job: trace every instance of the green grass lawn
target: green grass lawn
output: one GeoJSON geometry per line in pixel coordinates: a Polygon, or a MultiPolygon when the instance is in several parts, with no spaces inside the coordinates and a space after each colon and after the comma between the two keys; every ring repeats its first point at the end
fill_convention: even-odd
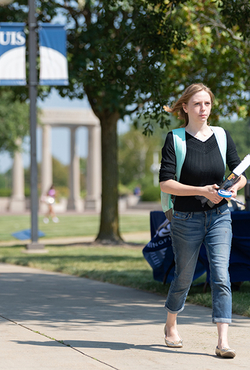
{"type": "MultiPolygon", "coordinates": [[[[166,296],[169,286],[153,280],[152,270],[145,260],[142,254],[142,250],[143,246],[133,246],[129,245],[117,247],[98,246],[90,245],[80,245],[78,246],[46,246],[47,254],[26,254],[23,246],[3,247],[0,248],[0,262],[2,262],[43,269],[49,271],[62,272],[68,274],[116,284],[130,287],[166,296]]],[[[250,316],[250,282],[245,282],[241,287],[240,292],[233,292],[233,312],[241,315],[250,316]]],[[[212,303],[210,290],[203,294],[203,285],[192,286],[187,301],[192,303],[211,307],[212,303]]],[[[205,281],[205,275],[195,282],[195,284],[200,283],[205,281]]]]}
{"type": "MultiPolygon", "coordinates": [[[[43,217],[39,215],[39,230],[45,233],[46,238],[66,237],[75,236],[88,236],[97,235],[99,227],[99,215],[61,215],[57,224],[50,222],[47,224],[43,224],[43,217]]],[[[11,234],[18,231],[26,229],[30,229],[30,216],[26,215],[5,215],[0,217],[0,241],[7,241],[16,240],[11,234]]],[[[150,227],[149,215],[120,215],[120,233],[145,231],[149,231],[150,227]]]]}

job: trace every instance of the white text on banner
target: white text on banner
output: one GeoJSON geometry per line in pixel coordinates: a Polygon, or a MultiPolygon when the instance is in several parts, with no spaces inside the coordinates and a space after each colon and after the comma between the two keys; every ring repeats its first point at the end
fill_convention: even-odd
{"type": "Polygon", "coordinates": [[[26,85],[26,39],[25,35],[24,30],[25,23],[0,23],[0,85],[10,86],[13,85],[26,85]]]}

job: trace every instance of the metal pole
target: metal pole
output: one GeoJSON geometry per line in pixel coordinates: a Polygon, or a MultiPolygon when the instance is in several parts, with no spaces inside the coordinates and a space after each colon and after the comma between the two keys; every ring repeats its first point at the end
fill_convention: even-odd
{"type": "Polygon", "coordinates": [[[35,13],[35,0],[28,0],[29,8],[29,17],[28,21],[29,31],[29,58],[28,56],[29,64],[29,89],[30,111],[30,180],[30,187],[31,195],[30,193],[31,205],[31,243],[27,245],[27,249],[43,249],[44,246],[38,243],[38,202],[37,179],[37,159],[36,144],[37,114],[37,70],[36,66],[37,48],[37,40],[36,29],[37,25],[35,13]]]}

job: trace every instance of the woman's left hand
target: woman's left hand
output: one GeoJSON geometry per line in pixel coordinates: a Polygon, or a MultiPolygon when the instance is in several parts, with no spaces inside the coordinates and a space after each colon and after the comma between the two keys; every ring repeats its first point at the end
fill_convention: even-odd
{"type": "Polygon", "coordinates": [[[237,190],[232,188],[230,190],[231,194],[232,192],[232,197],[235,198],[237,197],[237,190]]]}
{"type": "Polygon", "coordinates": [[[247,181],[245,177],[246,176],[240,176],[240,180],[232,186],[229,190],[232,194],[232,197],[235,198],[237,197],[237,194],[238,190],[242,189],[245,185],[247,181]]]}

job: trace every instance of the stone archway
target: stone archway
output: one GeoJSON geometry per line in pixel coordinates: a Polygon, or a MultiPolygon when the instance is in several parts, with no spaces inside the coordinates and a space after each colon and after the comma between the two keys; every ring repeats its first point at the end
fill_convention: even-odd
{"type": "MultiPolygon", "coordinates": [[[[52,176],[51,132],[52,127],[67,127],[70,131],[70,154],[69,177],[69,194],[67,210],[83,211],[82,202],[80,198],[80,182],[79,159],[76,148],[76,141],[77,129],[83,126],[88,129],[88,147],[87,170],[87,193],[84,205],[84,210],[91,210],[100,211],[101,203],[101,130],[99,120],[90,109],[54,108],[43,108],[39,116],[39,120],[42,128],[42,155],[41,178],[41,190],[42,194],[46,194],[53,181],[52,176]]],[[[13,200],[22,198],[23,202],[24,196],[21,196],[22,188],[20,176],[21,171],[20,168],[20,156],[14,156],[13,171],[13,182],[12,195],[9,208],[14,209],[11,205],[13,200]],[[19,161],[17,166],[16,161],[19,161]]]]}

